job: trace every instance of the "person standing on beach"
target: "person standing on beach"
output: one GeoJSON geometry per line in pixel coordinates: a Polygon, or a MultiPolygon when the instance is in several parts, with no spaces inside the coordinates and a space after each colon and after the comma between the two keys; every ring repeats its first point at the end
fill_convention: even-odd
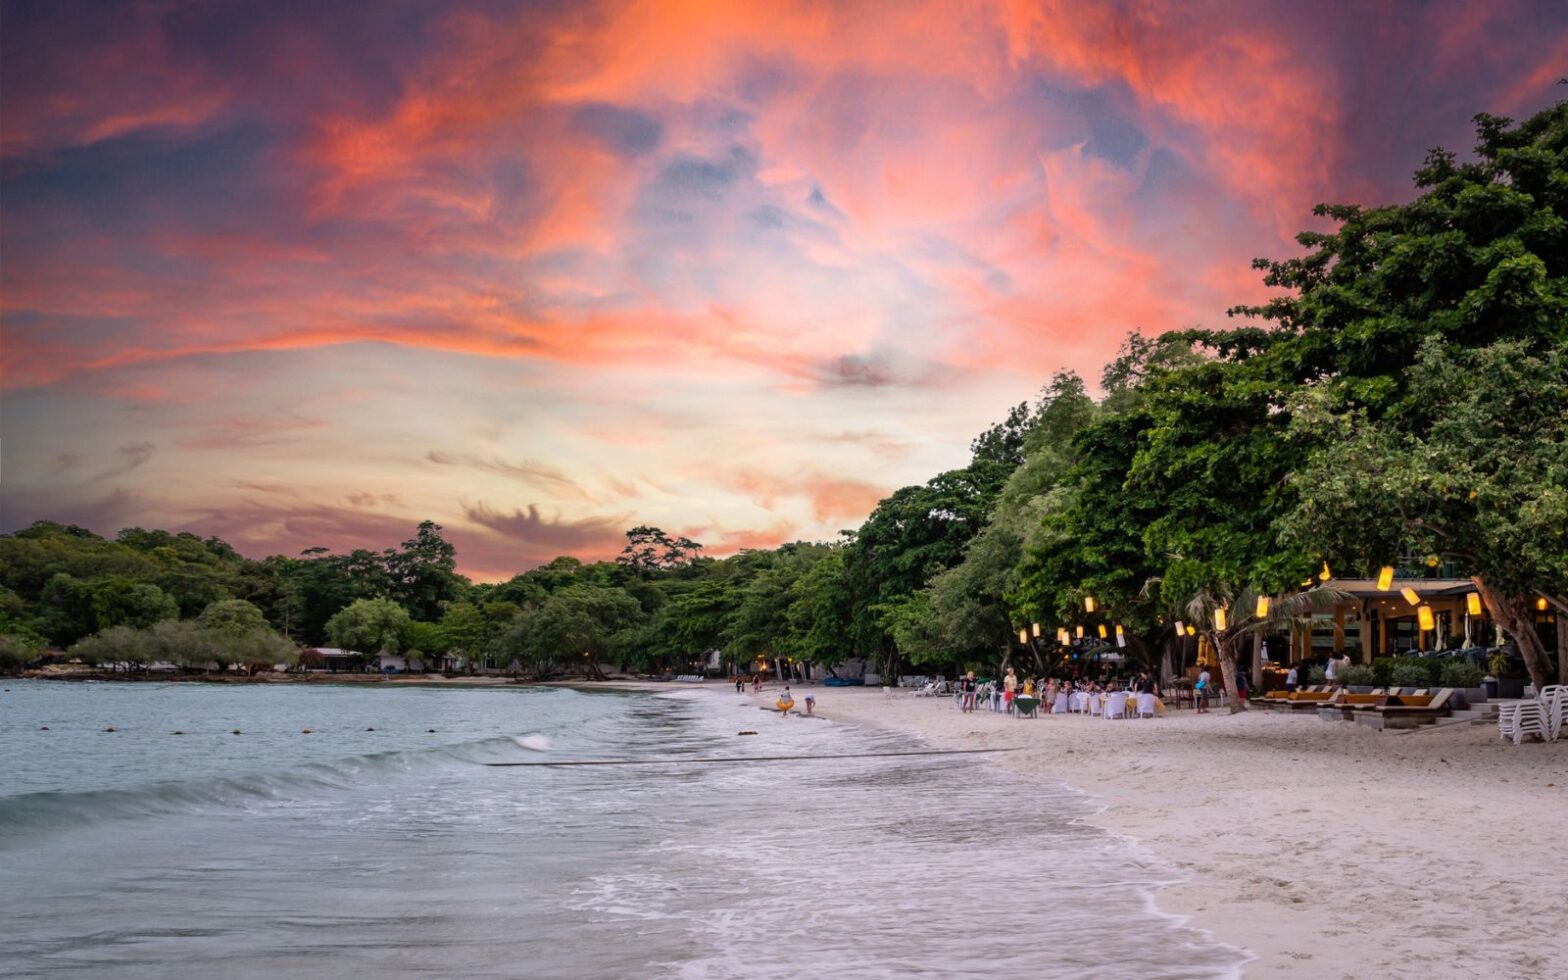
{"type": "Polygon", "coordinates": [[[1005,673],[1003,687],[1003,695],[1004,707],[1010,714],[1017,689],[1018,683],[1013,667],[1008,667],[1005,673]]]}
{"type": "Polygon", "coordinates": [[[737,675],[735,681],[735,688],[737,693],[744,693],[744,685],[745,681],[743,675],[737,675]]]}
{"type": "Polygon", "coordinates": [[[814,694],[808,692],[804,698],[807,716],[812,716],[814,712],[815,701],[814,694]]]}
{"type": "Polygon", "coordinates": [[[1337,675],[1338,661],[1332,654],[1328,659],[1325,668],[1325,680],[1330,687],[1335,684],[1337,675]]]}
{"type": "Polygon", "coordinates": [[[973,671],[969,671],[959,682],[959,689],[962,696],[961,709],[964,713],[971,713],[975,708],[976,694],[978,685],[973,671]]]}
{"type": "Polygon", "coordinates": [[[1208,713],[1207,703],[1211,676],[1206,667],[1201,670],[1194,689],[1196,709],[1197,713],[1208,713]]]}
{"type": "Polygon", "coordinates": [[[1287,692],[1294,692],[1298,689],[1299,683],[1299,673],[1296,665],[1291,665],[1286,675],[1285,688],[1287,692]]]}

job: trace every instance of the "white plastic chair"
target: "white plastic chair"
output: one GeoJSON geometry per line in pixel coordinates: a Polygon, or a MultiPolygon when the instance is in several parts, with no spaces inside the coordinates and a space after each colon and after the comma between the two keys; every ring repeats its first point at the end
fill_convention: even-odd
{"type": "Polygon", "coordinates": [[[1542,706],[1545,736],[1548,741],[1555,741],[1562,737],[1566,717],[1568,717],[1568,685],[1546,685],[1542,690],[1540,699],[1542,706]]]}
{"type": "Polygon", "coordinates": [[[1101,695],[1091,693],[1084,696],[1088,705],[1088,711],[1091,717],[1099,717],[1103,715],[1103,704],[1101,695]]]}
{"type": "Polygon", "coordinates": [[[1126,707],[1128,699],[1128,692],[1119,692],[1110,693],[1104,711],[1104,717],[1108,720],[1126,718],[1126,707]]]}
{"type": "Polygon", "coordinates": [[[1542,702],[1534,700],[1525,700],[1502,706],[1499,713],[1499,731],[1500,737],[1511,739],[1515,745],[1520,745],[1526,735],[1538,735],[1545,741],[1550,740],[1546,707],[1542,702]]]}
{"type": "Polygon", "coordinates": [[[1137,713],[1139,717],[1154,717],[1156,712],[1155,701],[1155,696],[1151,693],[1140,693],[1137,698],[1137,713]]]}

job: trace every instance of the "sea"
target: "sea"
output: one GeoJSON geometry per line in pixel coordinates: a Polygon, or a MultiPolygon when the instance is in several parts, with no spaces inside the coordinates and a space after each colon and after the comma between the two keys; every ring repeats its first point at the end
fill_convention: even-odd
{"type": "Polygon", "coordinates": [[[610,978],[983,977],[1211,978],[1237,976],[1245,955],[1156,908],[1156,887],[1176,877],[1134,843],[1089,824],[1095,803],[1052,778],[1023,778],[977,755],[887,756],[927,748],[908,736],[762,710],[768,700],[705,684],[650,693],[515,687],[69,682],[11,679],[0,693],[0,978],[169,978],[606,977],[610,978]],[[647,765],[490,766],[486,764],[638,759],[647,765]],[[692,760],[787,755],[788,760],[699,763],[692,760]]]}

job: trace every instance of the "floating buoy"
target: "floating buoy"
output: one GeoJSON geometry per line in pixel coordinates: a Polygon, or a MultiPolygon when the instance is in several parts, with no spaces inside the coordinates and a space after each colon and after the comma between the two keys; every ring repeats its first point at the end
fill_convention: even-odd
{"type": "Polygon", "coordinates": [[[243,733],[238,729],[231,730],[231,734],[236,735],[240,735],[243,733]]]}
{"type": "Polygon", "coordinates": [[[311,734],[313,730],[306,728],[301,731],[302,734],[311,734]]]}
{"type": "Polygon", "coordinates": [[[432,728],[427,730],[427,733],[436,733],[435,729],[432,728]]]}
{"type": "Polygon", "coordinates": [[[110,727],[106,727],[103,731],[106,733],[113,733],[117,730],[112,726],[110,727]]]}
{"type": "Polygon", "coordinates": [[[49,731],[50,729],[46,726],[41,726],[39,730],[42,731],[49,731]]]}
{"type": "Polygon", "coordinates": [[[759,734],[755,731],[739,731],[736,735],[743,736],[753,736],[759,734]]]}
{"type": "Polygon", "coordinates": [[[177,736],[181,736],[185,734],[182,730],[176,730],[170,733],[177,736]]]}
{"type": "Polygon", "coordinates": [[[371,732],[375,731],[374,727],[367,727],[364,731],[371,732]]]}

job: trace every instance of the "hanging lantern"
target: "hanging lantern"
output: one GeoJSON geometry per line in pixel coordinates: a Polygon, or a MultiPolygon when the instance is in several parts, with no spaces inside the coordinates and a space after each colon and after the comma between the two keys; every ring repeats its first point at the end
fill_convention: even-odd
{"type": "Polygon", "coordinates": [[[1264,619],[1268,617],[1270,606],[1270,598],[1266,596],[1259,596],[1257,600],[1255,614],[1257,618],[1264,619]]]}
{"type": "Polygon", "coordinates": [[[1310,578],[1303,581],[1301,584],[1302,587],[1311,587],[1312,583],[1312,579],[1310,578]]]}
{"type": "Polygon", "coordinates": [[[1467,608],[1470,615],[1475,616],[1481,615],[1483,611],[1482,599],[1479,593],[1473,592],[1467,595],[1467,608]]]}
{"type": "Polygon", "coordinates": [[[1066,646],[1070,645],[1071,641],[1070,635],[1066,629],[1060,629],[1057,634],[1059,643],[1063,646],[1066,646]]]}
{"type": "Polygon", "coordinates": [[[1216,608],[1214,612],[1214,619],[1215,629],[1222,632],[1226,630],[1228,623],[1226,610],[1223,608],[1216,608]]]}
{"type": "Polygon", "coordinates": [[[1423,604],[1418,607],[1417,611],[1420,630],[1427,631],[1433,630],[1435,626],[1435,622],[1432,608],[1428,605],[1423,604]]]}
{"type": "Polygon", "coordinates": [[[1178,620],[1175,624],[1175,629],[1178,636],[1185,635],[1186,631],[1183,622],[1178,620]]]}
{"type": "Polygon", "coordinates": [[[1107,638],[1107,628],[1103,623],[1098,625],[1097,630],[1099,638],[1103,640],[1107,638]]]}
{"type": "Polygon", "coordinates": [[[1041,628],[1040,623],[1036,622],[1032,624],[1032,634],[1034,638],[1039,638],[1041,635],[1041,628]]]}
{"type": "Polygon", "coordinates": [[[1084,626],[1080,624],[1076,628],[1076,639],[1082,639],[1084,634],[1084,626]]]}
{"type": "Polygon", "coordinates": [[[1094,613],[1096,609],[1096,599],[1091,595],[1084,598],[1084,606],[1086,613],[1094,613]]]}
{"type": "Polygon", "coordinates": [[[1437,568],[1440,563],[1440,558],[1436,555],[1428,555],[1425,559],[1425,563],[1428,568],[1437,568]]]}
{"type": "Polygon", "coordinates": [[[1123,628],[1121,625],[1117,625],[1115,629],[1117,647],[1126,647],[1126,641],[1123,628]]]}
{"type": "Polygon", "coordinates": [[[1400,590],[1401,594],[1410,605],[1414,607],[1420,605],[1421,601],[1419,595],[1411,588],[1407,586],[1400,590]]]}
{"type": "Polygon", "coordinates": [[[1328,564],[1325,560],[1318,576],[1319,580],[1326,582],[1330,580],[1333,577],[1328,564]]]}
{"type": "Polygon", "coordinates": [[[1376,584],[1379,591],[1389,591],[1391,588],[1395,572],[1394,566],[1384,566],[1380,569],[1376,584]]]}
{"type": "Polygon", "coordinates": [[[1024,629],[1020,629],[1018,636],[1021,645],[1027,645],[1028,641],[1028,632],[1024,629]]]}
{"type": "Polygon", "coordinates": [[[1544,597],[1539,597],[1536,602],[1536,609],[1543,612],[1547,610],[1549,603],[1544,597]]]}
{"type": "Polygon", "coordinates": [[[1196,636],[1196,627],[1192,624],[1188,624],[1186,630],[1187,636],[1196,636]]]}

